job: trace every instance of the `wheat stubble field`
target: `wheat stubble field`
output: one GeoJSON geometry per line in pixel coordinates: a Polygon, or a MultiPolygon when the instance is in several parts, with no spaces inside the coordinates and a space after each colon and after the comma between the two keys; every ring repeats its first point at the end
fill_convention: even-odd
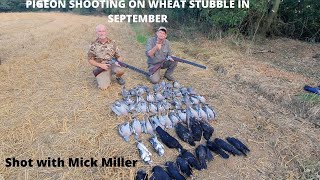
{"type": "MultiPolygon", "coordinates": [[[[141,162],[132,137],[129,143],[124,142],[117,133],[117,125],[130,119],[117,117],[110,111],[110,105],[119,98],[120,86],[115,84],[106,91],[100,91],[91,72],[92,68],[87,62],[86,55],[90,42],[95,39],[95,25],[102,23],[107,25],[109,36],[117,41],[127,62],[142,69],[146,69],[144,47],[135,40],[135,33],[129,24],[123,23],[106,24],[106,18],[100,17],[53,13],[1,13],[0,18],[0,132],[0,179],[133,179],[135,172],[142,168],[148,170],[152,167],[141,162]],[[87,167],[5,167],[5,159],[13,157],[17,159],[33,159],[60,158],[65,159],[79,157],[101,159],[115,156],[139,160],[137,167],[129,168],[87,167]]],[[[252,151],[248,157],[232,157],[226,161],[217,156],[208,165],[208,170],[194,172],[194,179],[319,179],[320,162],[320,138],[319,131],[320,107],[318,102],[312,106],[297,100],[296,95],[300,93],[304,84],[316,85],[319,81],[319,60],[312,59],[312,53],[320,51],[320,46],[285,39],[267,41],[266,48],[274,48],[275,54],[252,54],[240,48],[229,45],[222,40],[213,42],[205,41],[172,42],[172,47],[176,55],[206,65],[209,69],[204,71],[185,65],[179,65],[174,75],[184,86],[191,86],[200,94],[205,96],[209,104],[215,108],[218,114],[217,121],[210,123],[215,129],[214,137],[236,136],[247,143],[252,151]],[[297,70],[288,68],[292,60],[301,64],[308,62],[304,67],[296,63],[297,70]],[[314,73],[304,73],[303,68],[314,73]],[[287,59],[287,55],[296,57],[287,59]]],[[[151,86],[144,76],[128,70],[125,76],[127,89],[140,84],[151,86]]],[[[153,157],[153,165],[163,165],[165,161],[174,161],[179,152],[166,148],[165,157],[159,158],[154,152],[153,157]]],[[[186,149],[193,150],[185,143],[181,143],[186,149]]],[[[148,136],[144,135],[144,143],[151,147],[146,141],[148,136]]],[[[175,135],[175,131],[169,131],[170,134],[175,135]]]]}

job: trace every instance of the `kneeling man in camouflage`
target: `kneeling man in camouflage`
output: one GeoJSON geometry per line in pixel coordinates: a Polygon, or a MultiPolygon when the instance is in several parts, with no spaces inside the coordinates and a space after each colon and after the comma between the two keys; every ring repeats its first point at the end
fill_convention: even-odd
{"type": "Polygon", "coordinates": [[[103,90],[108,88],[110,86],[111,82],[111,77],[113,73],[114,75],[115,73],[118,84],[123,85],[125,84],[125,82],[121,76],[125,73],[124,72],[123,68],[116,62],[117,63],[107,63],[110,62],[112,58],[115,58],[122,62],[122,59],[119,54],[119,50],[114,41],[113,41],[107,37],[106,27],[104,25],[100,24],[96,26],[96,31],[97,39],[92,43],[88,52],[88,60],[91,65],[104,70],[104,71],[97,75],[96,78],[98,83],[98,87],[103,90]]]}

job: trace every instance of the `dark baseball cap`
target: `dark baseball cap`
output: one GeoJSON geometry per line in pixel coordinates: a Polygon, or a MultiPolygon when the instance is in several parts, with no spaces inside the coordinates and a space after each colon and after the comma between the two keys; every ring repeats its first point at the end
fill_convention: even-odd
{"type": "Polygon", "coordinates": [[[165,27],[161,26],[162,27],[159,27],[158,31],[162,30],[163,31],[166,33],[167,33],[167,29],[165,27]]]}

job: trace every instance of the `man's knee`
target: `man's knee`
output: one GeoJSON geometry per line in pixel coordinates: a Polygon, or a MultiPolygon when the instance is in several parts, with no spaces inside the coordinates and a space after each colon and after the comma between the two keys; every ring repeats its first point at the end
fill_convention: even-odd
{"type": "Polygon", "coordinates": [[[102,89],[103,90],[107,89],[111,84],[109,81],[103,81],[105,82],[97,80],[98,82],[98,88],[102,89]]]}
{"type": "Polygon", "coordinates": [[[123,69],[119,69],[119,70],[115,72],[115,73],[117,77],[121,77],[125,72],[123,69]]]}
{"type": "Polygon", "coordinates": [[[111,82],[111,75],[109,71],[105,71],[101,73],[96,77],[96,78],[98,85],[99,88],[105,90],[103,89],[107,89],[110,86],[111,82]]]}
{"type": "Polygon", "coordinates": [[[170,63],[170,67],[176,67],[178,63],[177,61],[174,61],[170,63]]]}
{"type": "Polygon", "coordinates": [[[122,76],[125,72],[123,68],[115,65],[115,66],[112,67],[112,73],[116,75],[118,77],[122,76]]]}
{"type": "Polygon", "coordinates": [[[154,84],[159,83],[160,79],[160,77],[156,76],[150,76],[149,78],[150,82],[154,84]]]}
{"type": "Polygon", "coordinates": [[[106,90],[110,87],[108,86],[102,86],[104,87],[100,86],[102,87],[98,86],[99,89],[104,90],[106,90]]]}

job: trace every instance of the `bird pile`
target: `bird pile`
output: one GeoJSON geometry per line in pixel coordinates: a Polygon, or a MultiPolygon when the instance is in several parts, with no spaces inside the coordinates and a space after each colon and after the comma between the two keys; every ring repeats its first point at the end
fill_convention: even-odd
{"type": "Polygon", "coordinates": [[[171,116],[176,115],[180,120],[185,121],[185,115],[188,109],[195,117],[208,121],[209,121],[215,118],[215,114],[214,110],[207,105],[204,97],[196,94],[196,93],[190,86],[189,88],[183,87],[177,82],[172,83],[163,81],[163,82],[153,85],[153,92],[146,86],[138,86],[129,90],[127,90],[123,85],[121,92],[123,98],[122,100],[118,100],[113,104],[111,108],[114,113],[119,116],[125,116],[129,114],[145,113],[156,114],[169,114],[168,111],[172,110],[170,114],[171,116]]]}
{"type": "MultiPolygon", "coordinates": [[[[143,143],[140,138],[143,133],[152,135],[149,141],[157,154],[162,157],[165,152],[165,145],[169,148],[174,148],[179,151],[179,155],[176,159],[175,163],[171,161],[164,163],[167,171],[160,166],[153,167],[151,179],[185,179],[185,176],[191,176],[193,168],[197,170],[207,169],[207,161],[213,161],[213,156],[211,151],[219,155],[225,159],[229,159],[229,154],[236,155],[246,155],[250,150],[238,139],[231,137],[226,138],[227,142],[222,139],[216,138],[212,141],[211,139],[214,129],[209,123],[216,117],[215,111],[206,102],[205,98],[194,91],[191,87],[187,88],[182,86],[177,82],[162,82],[153,86],[153,92],[147,86],[140,86],[127,90],[123,87],[121,93],[124,98],[115,102],[112,106],[112,111],[119,116],[131,115],[133,117],[131,121],[119,125],[119,133],[125,141],[129,141],[132,134],[137,142],[137,148],[141,158],[144,162],[149,164],[152,162],[151,158],[152,154],[143,143]],[[194,154],[183,148],[179,141],[167,132],[165,128],[174,129],[178,138],[192,146],[196,146],[196,141],[201,141],[202,137],[206,140],[206,144],[201,144],[196,147],[194,154]],[[142,120],[137,120],[136,115],[141,112],[144,115],[142,120]]],[[[147,179],[147,173],[143,170],[139,170],[135,179],[147,179]]]]}
{"type": "MultiPolygon", "coordinates": [[[[246,156],[249,151],[248,147],[239,140],[233,137],[226,137],[227,142],[219,138],[215,138],[212,142],[210,139],[211,135],[208,137],[206,144],[202,144],[198,145],[195,149],[195,155],[183,148],[177,139],[176,139],[169,134],[160,127],[157,127],[156,130],[161,140],[166,146],[170,148],[174,148],[178,149],[180,153],[176,159],[175,163],[171,161],[167,161],[164,166],[165,166],[166,170],[159,166],[154,166],[152,170],[151,180],[168,180],[172,179],[183,180],[187,177],[192,176],[193,172],[193,169],[200,170],[207,169],[207,161],[211,161],[214,159],[213,155],[211,151],[221,156],[222,158],[227,159],[229,158],[229,154],[241,156],[242,155],[246,156]]],[[[136,180],[143,180],[148,179],[148,174],[143,170],[139,170],[136,175],[136,180]]]]}
{"type": "Polygon", "coordinates": [[[181,129],[180,123],[187,123],[190,118],[194,117],[204,122],[208,122],[212,120],[217,116],[214,110],[206,104],[206,100],[203,96],[199,95],[190,87],[187,88],[182,86],[177,82],[163,82],[156,84],[151,88],[140,85],[128,90],[123,86],[121,91],[122,99],[113,103],[111,108],[114,113],[119,116],[129,116],[134,117],[129,121],[119,125],[119,133],[125,141],[129,141],[132,134],[137,141],[137,147],[143,161],[147,163],[151,163],[151,154],[146,147],[140,140],[142,133],[153,135],[149,140],[152,146],[160,157],[164,154],[164,146],[158,141],[155,130],[159,125],[163,129],[167,128],[171,129],[177,126],[181,129]],[[144,114],[143,120],[139,120],[135,117],[139,114],[144,114]]]}

